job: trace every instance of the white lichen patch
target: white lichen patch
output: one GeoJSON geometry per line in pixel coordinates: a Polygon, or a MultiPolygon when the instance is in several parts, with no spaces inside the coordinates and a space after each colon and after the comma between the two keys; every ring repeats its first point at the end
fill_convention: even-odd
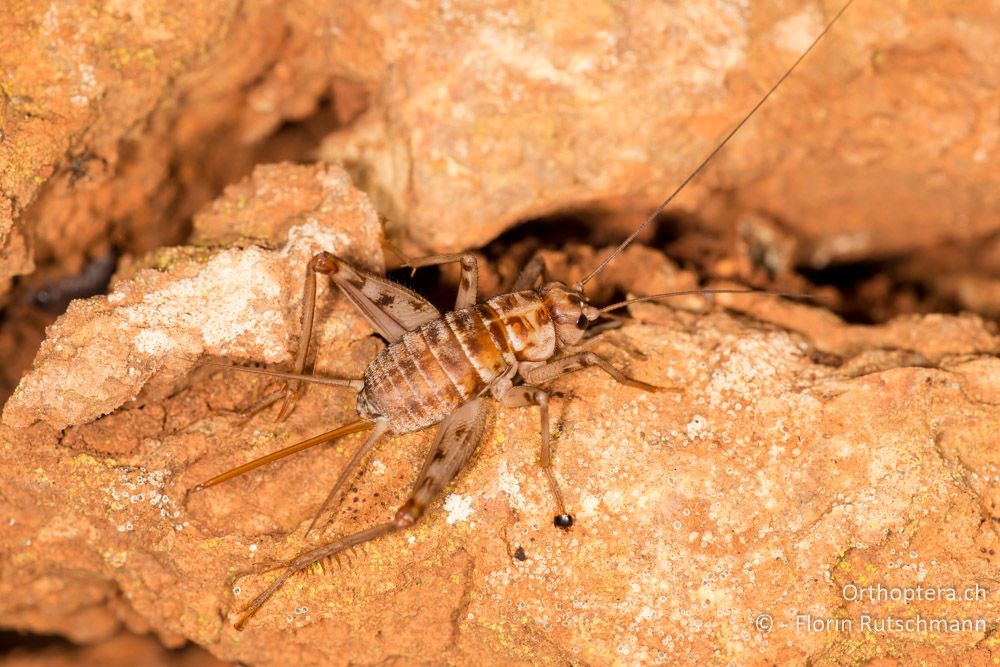
{"type": "Polygon", "coordinates": [[[181,280],[145,295],[140,304],[121,309],[120,316],[130,327],[138,327],[136,350],[143,354],[162,355],[181,350],[196,353],[189,336],[195,334],[201,346],[218,354],[234,352],[233,348],[262,349],[266,358],[272,360],[280,359],[286,346],[283,314],[277,309],[281,306],[282,282],[270,252],[257,248],[249,248],[243,251],[226,251],[210,259],[195,277],[181,280]],[[177,336],[178,331],[187,332],[188,336],[177,336]]]}
{"type": "Polygon", "coordinates": [[[579,505],[580,509],[577,513],[579,517],[592,517],[596,515],[596,511],[600,505],[600,499],[593,495],[588,493],[584,493],[581,498],[579,505]]]}
{"type": "Polygon", "coordinates": [[[98,88],[96,79],[94,66],[81,62],[78,65],[80,75],[79,80],[79,88],[77,93],[70,96],[71,103],[77,106],[87,106],[98,88]]]}
{"type": "MultiPolygon", "coordinates": [[[[338,253],[349,247],[351,243],[351,237],[342,231],[333,230],[311,217],[302,224],[292,228],[288,231],[286,244],[280,253],[288,259],[298,258],[306,260],[315,253],[322,250],[338,253]]],[[[301,274],[301,265],[294,268],[301,274]]]]}
{"type": "Polygon", "coordinates": [[[521,486],[517,477],[509,470],[507,461],[501,461],[498,467],[497,484],[499,490],[508,496],[508,500],[516,509],[523,510],[525,507],[525,499],[521,491],[521,486]]]}
{"type": "Polygon", "coordinates": [[[780,49],[797,54],[803,53],[810,45],[818,34],[822,31],[825,22],[818,7],[810,5],[804,10],[776,23],[773,29],[773,42],[780,49]]]}
{"type": "Polygon", "coordinates": [[[803,354],[794,339],[786,332],[772,333],[755,333],[736,338],[729,338],[711,355],[706,364],[712,370],[709,383],[705,388],[703,398],[708,405],[726,410],[729,415],[735,417],[736,412],[753,408],[762,395],[782,394],[795,376],[790,372],[803,354]]]}
{"type": "Polygon", "coordinates": [[[140,332],[133,340],[136,350],[145,355],[152,356],[161,356],[173,352],[176,346],[175,340],[167,331],[160,329],[148,329],[140,332]]]}
{"type": "Polygon", "coordinates": [[[183,505],[164,491],[173,473],[168,468],[148,470],[144,467],[135,468],[129,467],[121,470],[117,479],[108,490],[108,509],[115,515],[116,530],[121,533],[130,533],[138,529],[152,517],[157,523],[166,524],[176,531],[181,531],[189,525],[182,515],[183,505]]]}
{"type": "Polygon", "coordinates": [[[446,521],[449,525],[465,521],[474,513],[471,496],[464,496],[452,493],[445,498],[443,507],[447,514],[446,521]]]}
{"type": "Polygon", "coordinates": [[[711,433],[708,429],[708,423],[706,417],[699,415],[695,415],[691,421],[686,426],[687,437],[691,440],[706,437],[711,433]]]}
{"type": "Polygon", "coordinates": [[[183,329],[198,332],[205,348],[217,355],[242,351],[233,347],[262,349],[267,360],[278,360],[287,354],[287,303],[301,299],[297,293],[284,294],[282,288],[288,273],[299,274],[308,257],[322,249],[336,252],[349,245],[350,239],[345,233],[326,228],[313,218],[289,230],[286,244],[278,253],[253,247],[240,251],[227,251],[213,257],[194,278],[181,280],[162,290],[148,294],[143,298],[142,307],[126,308],[123,314],[130,323],[143,327],[148,340],[154,337],[148,330],[158,331],[183,329]]]}
{"type": "Polygon", "coordinates": [[[621,512],[623,509],[623,502],[624,500],[622,491],[618,489],[611,489],[604,493],[602,500],[604,504],[611,512],[616,514],[621,512]]]}
{"type": "MultiPolygon", "coordinates": [[[[684,3],[682,11],[673,13],[683,29],[697,31],[702,35],[698,40],[686,40],[674,49],[674,64],[681,77],[700,91],[715,89],[723,86],[728,70],[745,61],[748,41],[745,29],[746,21],[743,8],[737,3],[684,3]],[[685,53],[686,48],[699,48],[698,57],[690,61],[690,53],[685,53]],[[687,43],[697,45],[684,48],[687,43]],[[684,63],[685,56],[689,58],[688,62],[684,63]]],[[[688,98],[692,100],[697,98],[693,95],[688,98]]]]}

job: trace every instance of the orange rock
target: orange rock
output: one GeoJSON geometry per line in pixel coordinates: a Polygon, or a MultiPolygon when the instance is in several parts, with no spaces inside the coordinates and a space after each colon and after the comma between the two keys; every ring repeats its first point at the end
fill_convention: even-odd
{"type": "MultiPolygon", "coordinates": [[[[261,162],[311,157],[321,135],[323,157],[349,160],[380,209],[426,249],[470,248],[525,219],[626,197],[630,207],[651,206],[687,173],[821,29],[832,7],[761,4],[728,7],[700,0],[681,11],[655,3],[595,4],[569,11],[547,4],[508,8],[365,2],[343,6],[299,0],[279,5],[252,0],[239,7],[170,2],[152,10],[123,5],[101,12],[84,2],[56,11],[29,2],[17,6],[12,29],[0,66],[5,73],[0,174],[0,283],[33,270],[33,259],[71,275],[110,232],[134,254],[181,240],[190,215],[261,162]]],[[[901,2],[856,4],[806,64],[679,204],[697,208],[714,188],[726,190],[747,210],[767,212],[787,225],[801,245],[797,259],[817,266],[932,247],[946,240],[984,237],[996,229],[995,123],[998,65],[990,58],[1000,22],[994,4],[967,0],[943,10],[901,2]]]]}
{"type": "MultiPolygon", "coordinates": [[[[989,628],[864,630],[863,619],[996,619],[1000,605],[989,584],[996,579],[995,561],[981,557],[995,493],[997,402],[991,400],[1000,372],[995,329],[972,316],[909,318],[863,329],[845,325],[822,309],[760,296],[719,299],[756,315],[751,319],[703,303],[700,313],[647,303],[633,307],[635,321],[601,336],[593,347],[633,375],[683,392],[651,394],[617,386],[597,370],[580,372],[552,383],[556,469],[577,522],[568,534],[551,526],[552,504],[538,464],[538,412],[498,407],[476,456],[422,524],[353,553],[349,561],[294,577],[240,634],[229,625],[239,607],[269,582],[274,574],[229,578],[253,564],[302,552],[304,529],[356,442],[348,440],[297,456],[193,496],[185,503],[185,492],[214,473],[353,419],[353,396],[336,389],[310,388],[287,423],[233,413],[263,391],[266,381],[214,369],[186,376],[190,356],[204,353],[287,364],[294,349],[304,261],[319,246],[380,265],[375,213],[336,168],[283,165],[259,170],[199,218],[203,242],[226,237],[244,249],[175,248],[142,261],[119,277],[109,295],[77,303],[51,327],[41,355],[5,409],[0,431],[1,519],[0,621],[7,627],[65,633],[89,642],[114,633],[119,621],[201,644],[222,659],[260,665],[369,663],[389,660],[489,664],[704,664],[907,659],[963,662],[990,658],[989,628]],[[933,588],[956,590],[960,598],[901,598],[933,588]]],[[[430,432],[386,439],[365,463],[326,538],[386,519],[405,497],[430,443],[430,432]]],[[[343,298],[326,289],[321,298],[317,368],[328,375],[356,376],[380,346],[343,298]]],[[[636,248],[629,256],[657,263],[656,254],[636,248]]],[[[664,263],[657,280],[677,277],[664,263]]]]}

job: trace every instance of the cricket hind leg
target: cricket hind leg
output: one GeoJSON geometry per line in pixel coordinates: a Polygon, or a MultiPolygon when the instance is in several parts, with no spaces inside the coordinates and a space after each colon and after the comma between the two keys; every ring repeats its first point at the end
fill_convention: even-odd
{"type": "Polygon", "coordinates": [[[455,310],[459,310],[474,305],[478,298],[478,260],[472,253],[455,253],[429,256],[417,258],[410,258],[396,250],[404,262],[402,266],[410,268],[414,274],[419,267],[434,266],[456,262],[460,262],[461,272],[459,289],[456,298],[455,310]]]}
{"type": "Polygon", "coordinates": [[[341,378],[330,378],[322,376],[285,372],[272,369],[237,365],[209,360],[201,363],[209,366],[251,374],[255,374],[308,383],[320,384],[329,386],[349,388],[359,392],[365,382],[361,379],[341,378]]]}
{"type": "Polygon", "coordinates": [[[564,529],[570,528],[574,522],[574,516],[567,512],[563,495],[554,473],[550,433],[549,402],[549,393],[538,387],[527,385],[522,385],[510,389],[503,399],[504,405],[508,407],[517,407],[534,405],[540,408],[541,445],[540,458],[541,466],[545,475],[557,509],[553,522],[555,526],[564,529]]]}
{"type": "Polygon", "coordinates": [[[333,487],[315,514],[305,534],[306,540],[315,528],[322,528],[334,518],[334,513],[320,526],[318,522],[333,502],[339,499],[344,486],[357,469],[361,461],[377,442],[388,430],[388,423],[382,419],[375,423],[375,430],[369,437],[356,451],[341,473],[333,487]]]}
{"type": "MultiPolygon", "coordinates": [[[[323,253],[315,255],[307,264],[305,284],[303,290],[303,309],[299,345],[293,369],[294,375],[302,375],[304,371],[314,324],[317,284],[316,273],[328,274],[337,269],[331,265],[323,253]]],[[[272,403],[282,399],[282,405],[275,421],[283,421],[291,412],[302,391],[304,381],[300,379],[286,381],[282,387],[274,394],[274,399],[258,408],[258,411],[267,407],[272,403]]]]}
{"type": "Polygon", "coordinates": [[[243,610],[234,627],[239,631],[289,578],[317,563],[396,531],[411,527],[419,520],[428,504],[437,497],[463,466],[480,440],[486,423],[486,403],[478,398],[464,404],[442,422],[423,467],[417,478],[409,498],[397,511],[393,520],[358,532],[305,552],[285,563],[262,566],[237,574],[232,581],[248,575],[284,568],[283,572],[243,610]]]}
{"type": "MultiPolygon", "coordinates": [[[[319,252],[308,261],[303,291],[303,305],[299,347],[291,373],[241,369],[284,378],[284,386],[260,400],[253,408],[257,412],[282,399],[282,404],[276,419],[280,422],[289,415],[302,391],[304,383],[311,381],[360,389],[363,384],[361,380],[340,380],[334,379],[312,380],[303,373],[308,357],[315,319],[317,284],[317,274],[328,275],[346,297],[355,305],[376,331],[390,342],[397,342],[405,333],[441,316],[432,304],[413,292],[384,278],[361,270],[327,252],[319,252]]],[[[463,262],[463,285],[468,272],[471,285],[471,304],[476,300],[477,268],[474,256],[459,255],[458,259],[463,262]],[[472,262],[471,270],[467,271],[467,258],[472,262]]],[[[459,298],[469,298],[460,292],[459,298]]]]}
{"type": "Polygon", "coordinates": [[[511,288],[511,292],[534,289],[539,278],[544,279],[545,269],[544,261],[541,257],[536,255],[524,266],[516,278],[511,288]]]}
{"type": "Polygon", "coordinates": [[[242,630],[245,625],[288,579],[318,562],[337,556],[341,553],[361,544],[369,542],[399,529],[396,521],[378,525],[305,552],[288,562],[266,565],[237,573],[230,581],[234,582],[243,577],[255,574],[259,574],[283,568],[283,572],[263,591],[241,611],[240,617],[233,626],[238,630],[242,630]]]}
{"type": "Polygon", "coordinates": [[[201,362],[202,365],[228,370],[277,378],[285,380],[284,386],[276,390],[269,392],[247,407],[239,408],[238,412],[243,415],[246,422],[287,395],[288,382],[291,381],[351,389],[356,392],[362,390],[364,382],[362,379],[343,378],[334,378],[286,372],[268,368],[262,368],[219,362],[210,360],[201,362]]]}
{"type": "Polygon", "coordinates": [[[359,390],[363,384],[361,380],[313,377],[304,373],[315,317],[317,273],[331,273],[335,269],[321,252],[315,256],[307,263],[306,276],[303,293],[303,309],[298,352],[291,372],[285,372],[217,362],[202,362],[210,365],[240,372],[251,373],[276,377],[284,380],[280,388],[267,394],[242,411],[248,419],[277,402],[282,400],[282,406],[276,418],[279,422],[288,417],[302,392],[303,384],[308,382],[346,387],[359,390]]]}

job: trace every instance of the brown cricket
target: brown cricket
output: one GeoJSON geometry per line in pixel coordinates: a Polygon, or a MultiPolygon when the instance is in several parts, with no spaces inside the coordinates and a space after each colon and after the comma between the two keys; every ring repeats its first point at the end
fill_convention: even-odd
{"type": "Polygon", "coordinates": [[[635,302],[689,294],[756,293],[796,296],[758,290],[695,290],[645,296],[599,308],[590,304],[583,288],[638,236],[747,122],[832,27],[854,0],[848,0],[797,60],[710,153],[648,217],[645,221],[590,273],[573,285],[544,281],[544,264],[536,256],[517,277],[511,292],[478,302],[478,265],[473,254],[456,253],[407,260],[404,265],[414,268],[458,262],[462,268],[455,309],[443,314],[418,294],[381,276],[366,272],[327,252],[318,253],[307,263],[300,344],[293,372],[243,367],[230,368],[286,379],[285,386],[258,403],[256,410],[283,399],[278,418],[286,417],[304,381],[346,388],[357,391],[357,421],[244,464],[194,487],[195,493],[275,460],[313,446],[365,430],[372,431],[347,464],[306,531],[308,537],[370,449],[386,433],[403,434],[439,424],[432,447],[409,496],[391,520],[319,546],[278,565],[261,565],[236,577],[283,568],[283,572],[246,607],[234,627],[241,628],[290,577],[323,560],[390,533],[413,526],[468,460],[484,433],[490,396],[506,407],[538,406],[541,424],[541,463],[556,507],[554,525],[567,530],[574,524],[553,471],[548,405],[550,394],[541,386],[562,375],[590,367],[600,368],[617,382],[648,391],[664,390],[627,376],[601,356],[581,348],[589,325],[605,313],[635,302]],[[317,274],[327,275],[388,343],[358,379],[321,378],[303,374],[314,321],[317,274]]]}

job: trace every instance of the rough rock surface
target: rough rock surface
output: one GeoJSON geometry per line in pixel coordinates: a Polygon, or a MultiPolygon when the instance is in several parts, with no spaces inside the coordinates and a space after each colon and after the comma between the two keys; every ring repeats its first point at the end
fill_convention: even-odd
{"type": "MultiPolygon", "coordinates": [[[[331,3],[300,0],[280,4],[254,0],[248,2],[121,4],[17,3],[0,59],[0,284],[40,262],[68,276],[111,237],[136,253],[179,238],[188,217],[223,187],[248,173],[257,161],[306,156],[318,136],[328,134],[322,154],[351,161],[379,206],[425,248],[474,247],[526,218],[627,195],[655,203],[680,178],[820,30],[836,3],[589,3],[585,9],[549,3],[530,5],[388,2],[331,3]]],[[[899,1],[855,4],[820,49],[734,144],[685,204],[694,206],[709,188],[732,191],[745,206],[769,213],[803,240],[802,258],[817,263],[918,249],[946,240],[978,238],[996,230],[999,66],[992,57],[1000,35],[997,5],[977,0],[934,6],[899,1]]]]}
{"type": "MultiPolygon", "coordinates": [[[[183,500],[192,485],[243,461],[353,419],[353,396],[339,389],[310,388],[288,421],[236,413],[269,384],[255,377],[214,369],[187,374],[193,354],[287,363],[296,345],[303,261],[322,246],[379,268],[378,227],[371,208],[337,168],[282,165],[259,170],[198,218],[201,246],[166,250],[124,270],[109,295],[77,303],[54,325],[34,368],[5,407],[0,429],[0,465],[5,481],[0,503],[0,623],[92,641],[112,634],[120,624],[177,645],[188,638],[224,659],[259,665],[444,662],[487,664],[785,663],[840,664],[882,659],[986,664],[994,659],[1000,482],[994,445],[1000,416],[1000,339],[993,325],[975,317],[925,316],[869,327],[847,325],[816,305],[791,304],[763,296],[718,299],[753,316],[733,315],[703,301],[633,306],[634,321],[602,335],[593,346],[636,377],[684,390],[653,395],[617,386],[596,370],[557,379],[552,409],[557,469],[578,524],[567,534],[551,526],[552,504],[538,465],[537,411],[498,408],[476,457],[420,525],[290,581],[241,634],[230,626],[234,613],[274,575],[227,579],[253,563],[292,556],[304,548],[304,528],[355,444],[351,439],[298,456],[183,500]],[[986,620],[966,631],[864,631],[864,616],[986,620]],[[859,599],[856,591],[866,588],[988,590],[966,601],[859,599]],[[802,617],[853,620],[851,631],[805,631],[802,617]]],[[[327,537],[384,520],[405,497],[431,438],[427,432],[387,439],[375,449],[327,537]]],[[[341,297],[323,290],[316,368],[323,374],[357,377],[381,345],[341,297]]],[[[634,292],[650,286],[648,263],[659,262],[655,286],[685,285],[691,278],[640,247],[615,281],[634,292]]]]}
{"type": "MultiPolygon", "coordinates": [[[[444,10],[428,22],[421,2],[394,21],[371,21],[383,60],[394,65],[381,83],[373,105],[349,130],[335,132],[324,145],[323,156],[356,159],[380,210],[409,225],[410,234],[429,248],[480,246],[512,223],[627,194],[655,204],[696,165],[821,29],[837,4],[756,3],[747,7],[710,1],[690,3],[596,3],[571,11],[550,3],[527,8],[488,6],[444,10]]],[[[681,202],[695,208],[710,188],[731,193],[745,208],[762,211],[785,224],[802,242],[799,258],[816,266],[922,248],[946,240],[984,236],[996,230],[997,176],[991,165],[998,149],[997,117],[1000,68],[986,56],[999,41],[997,5],[972,1],[945,9],[907,3],[857,3],[807,63],[681,202]]]]}
{"type": "MultiPolygon", "coordinates": [[[[57,288],[112,251],[133,256],[186,241],[193,214],[260,163],[342,159],[391,223],[392,239],[412,252],[477,247],[530,217],[603,210],[640,216],[678,182],[804,47],[837,8],[831,2],[588,3],[586,7],[544,3],[326,2],[316,0],[110,3],[13,3],[0,56],[0,309],[0,400],[5,400],[29,364],[51,317],[30,305],[40,290],[57,288]]],[[[937,6],[896,1],[856,3],[826,41],[671,211],[695,211],[705,226],[729,232],[745,227],[732,210],[750,214],[782,237],[782,262],[817,267],[915,253],[907,263],[867,290],[866,312],[883,321],[900,312],[969,309],[992,316],[1000,311],[1000,245],[997,241],[997,117],[1000,70],[994,60],[1000,24],[995,3],[973,0],[937,6]]]]}

